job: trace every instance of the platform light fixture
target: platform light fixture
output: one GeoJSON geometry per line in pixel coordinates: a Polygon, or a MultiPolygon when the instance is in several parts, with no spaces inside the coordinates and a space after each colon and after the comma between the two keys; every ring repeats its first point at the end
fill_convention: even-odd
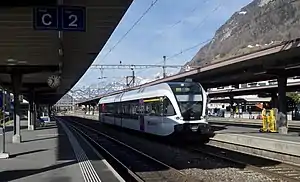
{"type": "Polygon", "coordinates": [[[10,59],[12,58],[8,59],[7,60],[8,63],[11,63],[18,62],[14,59],[10,59]]]}
{"type": "Polygon", "coordinates": [[[15,63],[7,63],[8,66],[15,66],[17,64],[15,63]]]}

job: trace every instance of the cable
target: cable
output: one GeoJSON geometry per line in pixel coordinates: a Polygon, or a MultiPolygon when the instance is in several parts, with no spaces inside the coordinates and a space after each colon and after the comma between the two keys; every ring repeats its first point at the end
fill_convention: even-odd
{"type": "Polygon", "coordinates": [[[151,3],[151,4],[147,9],[139,18],[131,27],[117,42],[104,56],[101,62],[103,62],[108,55],[119,45],[122,41],[135,27],[142,19],[154,6],[158,1],[159,0],[155,0],[155,1],[151,3]]]}
{"type": "Polygon", "coordinates": [[[222,5],[222,3],[220,3],[225,1],[221,1],[213,10],[202,19],[202,21],[200,21],[197,25],[192,31],[193,33],[197,28],[198,30],[199,26],[203,24],[211,14],[217,11],[222,5]]]}
{"type": "MultiPolygon", "coordinates": [[[[204,17],[200,23],[198,24],[194,30],[198,28],[201,24],[203,24],[210,15],[217,10],[218,10],[221,5],[221,3],[219,3],[219,5],[215,8],[208,14],[204,17]]],[[[186,49],[185,49],[179,53],[177,53],[176,55],[170,56],[172,57],[176,57],[176,56],[188,51],[195,48],[196,47],[197,47],[202,44],[204,43],[201,43],[203,42],[199,43],[198,44],[193,46],[186,49]]],[[[174,28],[177,25],[183,22],[184,18],[183,18],[179,20],[172,25],[171,25],[170,29],[174,28]]],[[[200,7],[199,5],[200,3],[198,3],[189,13],[189,15],[193,13],[200,7]]],[[[200,2],[202,3],[204,3],[208,2],[208,0],[204,0],[204,2],[200,2]]],[[[141,71],[136,72],[137,75],[139,73],[144,70],[139,70],[141,71]]],[[[106,54],[104,58],[109,54],[109,51],[108,54],[106,54]]],[[[170,57],[165,60],[171,59],[170,57]]],[[[154,4],[158,1],[156,1],[152,4],[154,4]]],[[[164,34],[164,32],[160,34],[160,35],[164,34]]],[[[163,62],[162,60],[160,63],[159,61],[159,64],[163,62]]],[[[148,11],[150,7],[151,9],[151,5],[148,9],[148,11]]],[[[205,40],[204,44],[206,42],[205,40]]]]}
{"type": "MultiPolygon", "coordinates": [[[[196,6],[195,6],[188,12],[188,16],[189,16],[195,12],[200,6],[201,8],[200,3],[205,3],[209,1],[210,0],[204,0],[204,2],[197,3],[196,6]]],[[[167,29],[171,29],[175,27],[181,23],[183,23],[186,16],[184,17],[183,18],[179,20],[174,23],[169,27],[167,29]]],[[[157,33],[157,37],[159,34],[160,36],[164,34],[166,31],[166,28],[165,30],[158,34],[157,33]]],[[[156,38],[151,39],[153,40],[156,38]]]]}
{"type": "MultiPolygon", "coordinates": [[[[169,60],[174,58],[182,54],[195,48],[196,48],[202,44],[208,43],[208,42],[213,40],[213,38],[209,39],[205,41],[201,42],[197,44],[187,48],[179,52],[168,57],[167,58],[166,60],[169,60]]],[[[262,18],[264,16],[268,15],[269,12],[265,12],[260,15],[260,16],[255,18],[256,22],[257,22],[257,20],[262,18]]],[[[286,4],[285,4],[277,8],[275,9],[277,10],[283,8],[288,5],[286,4]]],[[[212,12],[216,11],[221,5],[219,5],[219,6],[215,8],[212,12]]],[[[291,3],[294,2],[296,2],[300,0],[292,0],[291,3]]],[[[231,30],[227,30],[227,31],[222,34],[225,34],[227,33],[231,30]]],[[[144,70],[142,70],[137,72],[136,71],[136,75],[142,71],[144,70]]],[[[201,25],[204,21],[201,21],[199,24],[201,25]]],[[[160,63],[164,61],[159,61],[161,62],[157,62],[160,63]]],[[[206,16],[205,18],[207,18],[206,16]]],[[[122,81],[121,79],[120,81],[122,81]]]]}
{"type": "MultiPolygon", "coordinates": [[[[167,56],[167,60],[172,59],[182,54],[183,54],[183,53],[198,47],[199,45],[207,43],[213,40],[213,38],[212,38],[210,39],[209,39],[203,42],[201,42],[193,46],[187,48],[175,54],[168,57],[167,56]]],[[[255,18],[255,20],[257,23],[259,18],[260,19],[264,16],[268,15],[269,12],[265,12],[263,13],[259,16],[255,18]]],[[[277,10],[283,8],[288,5],[288,4],[289,3],[285,4],[273,10],[277,10]]],[[[228,30],[223,33],[224,35],[231,31],[229,28],[228,30]]],[[[291,3],[296,2],[300,0],[291,0],[290,4],[291,3]]],[[[221,6],[221,2],[218,7],[213,10],[214,11],[215,11],[221,6]]],[[[280,31],[277,29],[276,27],[277,31],[280,31]]],[[[250,28],[249,26],[248,28],[250,28]]]]}
{"type": "MultiPolygon", "coordinates": [[[[203,42],[197,43],[197,44],[190,47],[186,48],[183,50],[173,55],[167,57],[166,60],[168,60],[176,57],[197,47],[203,44],[205,44],[212,40],[212,38],[209,39],[203,42]]],[[[222,0],[218,5],[203,18],[192,31],[193,32],[198,28],[203,25],[203,24],[211,14],[218,10],[222,5],[222,1],[223,2],[222,0]]],[[[193,12],[198,8],[196,7],[191,11],[193,12]]],[[[164,61],[161,61],[157,63],[155,64],[159,64],[163,62],[164,61]]],[[[209,0],[207,0],[203,3],[205,3],[209,0]]],[[[173,24],[176,25],[176,24],[177,23],[173,24]]]]}
{"type": "Polygon", "coordinates": [[[181,51],[166,58],[166,60],[172,59],[186,52],[196,48],[203,44],[205,44],[211,41],[213,39],[211,38],[209,39],[208,39],[205,41],[198,43],[197,44],[187,48],[181,51]]]}

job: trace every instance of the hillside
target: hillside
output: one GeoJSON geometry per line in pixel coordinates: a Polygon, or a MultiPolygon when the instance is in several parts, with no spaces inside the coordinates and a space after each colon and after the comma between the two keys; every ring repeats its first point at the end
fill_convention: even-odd
{"type": "Polygon", "coordinates": [[[201,66],[221,61],[227,58],[240,55],[271,46],[282,41],[294,39],[300,37],[300,0],[255,0],[250,3],[239,11],[234,13],[228,21],[217,30],[211,42],[202,47],[193,58],[193,59],[185,65],[191,66],[201,66]]]}

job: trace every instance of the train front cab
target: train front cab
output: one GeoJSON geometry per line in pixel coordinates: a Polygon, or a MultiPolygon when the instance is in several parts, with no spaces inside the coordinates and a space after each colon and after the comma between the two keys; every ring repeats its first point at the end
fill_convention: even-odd
{"type": "Polygon", "coordinates": [[[169,84],[172,90],[175,97],[176,102],[172,102],[177,111],[177,116],[178,124],[174,126],[174,134],[186,139],[198,140],[203,141],[208,141],[213,134],[211,128],[206,120],[206,115],[207,97],[206,93],[200,84],[191,82],[192,83],[169,84]]]}

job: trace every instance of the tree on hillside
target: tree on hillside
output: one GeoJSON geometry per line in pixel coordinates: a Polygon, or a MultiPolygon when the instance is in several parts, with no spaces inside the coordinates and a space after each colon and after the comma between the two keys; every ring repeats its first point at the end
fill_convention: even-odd
{"type": "Polygon", "coordinates": [[[296,92],[287,92],[287,94],[286,95],[292,99],[295,103],[296,104],[300,104],[300,94],[296,92]]]}

